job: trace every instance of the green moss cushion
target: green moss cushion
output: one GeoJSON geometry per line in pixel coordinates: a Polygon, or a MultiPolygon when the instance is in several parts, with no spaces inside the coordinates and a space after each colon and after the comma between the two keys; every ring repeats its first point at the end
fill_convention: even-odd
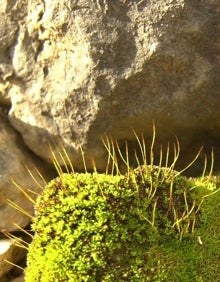
{"type": "Polygon", "coordinates": [[[43,193],[38,199],[36,205],[36,215],[33,225],[35,236],[29,248],[27,269],[25,274],[26,282],[43,282],[118,281],[138,281],[182,281],[220,281],[219,256],[220,241],[219,232],[220,223],[219,216],[219,193],[212,193],[216,184],[209,186],[200,181],[190,180],[181,176],[177,172],[167,168],[149,167],[145,166],[132,170],[125,176],[117,176],[94,173],[70,174],[65,174],[49,183],[43,193]],[[203,197],[208,193],[214,194],[208,197],[203,197]]]}

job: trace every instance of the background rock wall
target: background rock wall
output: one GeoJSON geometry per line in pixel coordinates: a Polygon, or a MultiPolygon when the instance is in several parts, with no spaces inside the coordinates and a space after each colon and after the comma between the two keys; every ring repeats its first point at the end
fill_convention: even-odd
{"type": "Polygon", "coordinates": [[[133,146],[135,138],[130,128],[143,133],[147,140],[151,139],[153,119],[157,128],[157,142],[166,144],[177,135],[183,151],[182,163],[189,162],[203,142],[207,151],[214,145],[218,157],[220,118],[219,88],[220,24],[220,5],[218,1],[184,0],[133,1],[129,0],[108,1],[104,0],[88,1],[20,0],[14,1],[4,0],[0,8],[0,91],[0,103],[7,121],[1,121],[1,130],[10,135],[17,136],[6,141],[4,135],[1,140],[2,164],[8,169],[13,168],[9,160],[20,162],[18,139],[23,139],[22,159],[28,162],[37,156],[46,163],[51,163],[48,144],[58,144],[62,142],[69,153],[76,169],[83,169],[83,164],[78,150],[81,145],[85,151],[89,167],[93,166],[90,158],[94,157],[98,169],[105,170],[106,154],[101,139],[105,134],[122,142],[127,139],[133,146]],[[6,158],[7,145],[10,155],[6,158]],[[10,145],[13,141],[14,150],[10,145]]]}
{"type": "Polygon", "coordinates": [[[5,1],[1,9],[2,18],[0,39],[1,103],[10,107],[9,119],[13,127],[20,132],[28,148],[43,159],[49,162],[48,142],[57,144],[60,139],[70,152],[76,167],[80,169],[82,165],[77,149],[82,145],[86,151],[88,158],[95,157],[98,168],[103,169],[105,162],[104,151],[99,138],[105,133],[120,140],[134,139],[130,128],[143,132],[147,138],[151,135],[153,119],[158,129],[158,142],[164,142],[176,135],[180,140],[183,150],[194,147],[198,143],[218,139],[219,119],[219,46],[220,10],[218,1],[186,1],[182,0],[140,1],[85,1],[69,1],[65,0],[57,1],[5,1]]]}

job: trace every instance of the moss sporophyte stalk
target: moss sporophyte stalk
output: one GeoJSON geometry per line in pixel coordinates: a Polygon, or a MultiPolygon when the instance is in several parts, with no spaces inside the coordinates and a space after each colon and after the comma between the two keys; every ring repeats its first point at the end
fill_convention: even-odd
{"type": "Polygon", "coordinates": [[[117,143],[106,138],[104,144],[109,156],[106,167],[106,173],[99,173],[95,170],[89,173],[85,168],[85,173],[76,173],[65,149],[60,149],[60,154],[65,162],[65,173],[59,162],[57,156],[53,153],[54,164],[57,169],[59,176],[46,185],[34,204],[36,213],[32,220],[32,228],[34,232],[33,241],[28,247],[27,267],[25,271],[25,282],[40,282],[117,281],[174,281],[179,282],[200,281],[220,281],[220,256],[219,252],[220,242],[220,218],[219,213],[220,203],[219,182],[218,178],[212,175],[212,163],[210,171],[206,176],[206,162],[203,175],[198,178],[188,178],[182,175],[182,171],[176,171],[174,168],[179,155],[179,146],[178,141],[174,146],[173,159],[170,160],[170,148],[163,154],[161,150],[159,162],[155,164],[154,153],[155,129],[149,154],[147,152],[144,139],[136,136],[140,154],[134,153],[133,157],[137,163],[136,168],[131,168],[127,145],[124,154],[117,143]],[[126,173],[120,173],[119,157],[126,167],[126,173]]]}

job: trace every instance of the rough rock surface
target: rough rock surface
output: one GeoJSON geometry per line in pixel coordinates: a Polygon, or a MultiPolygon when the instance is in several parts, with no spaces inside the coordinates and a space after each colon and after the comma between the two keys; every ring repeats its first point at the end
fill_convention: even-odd
{"type": "Polygon", "coordinates": [[[82,167],[77,150],[82,145],[88,156],[94,155],[98,167],[103,169],[105,161],[103,156],[104,152],[100,139],[105,133],[120,140],[133,139],[131,127],[144,133],[146,137],[150,136],[152,128],[152,119],[156,123],[159,141],[165,141],[177,134],[183,149],[192,148],[197,141],[206,142],[207,138],[219,138],[220,120],[219,86],[220,43],[218,35],[220,28],[220,13],[219,0],[169,0],[147,1],[119,0],[113,1],[99,0],[93,1],[83,0],[79,1],[23,0],[14,1],[4,0],[1,9],[0,60],[2,103],[11,105],[10,120],[13,125],[21,134],[28,147],[40,157],[49,161],[48,142],[57,144],[60,139],[70,151],[76,167],[82,167]]]}
{"type": "Polygon", "coordinates": [[[10,232],[18,229],[18,225],[25,228],[30,222],[30,217],[12,207],[8,204],[6,199],[8,199],[23,209],[28,214],[33,215],[33,203],[26,198],[21,190],[19,190],[13,182],[13,180],[34,199],[36,198],[36,193],[40,193],[42,190],[34,181],[28,172],[27,168],[32,171],[40,185],[44,186],[45,184],[38,174],[35,171],[34,167],[37,166],[46,179],[49,179],[49,169],[39,161],[35,156],[35,159],[24,145],[19,135],[12,129],[7,121],[0,112],[0,220],[0,232],[4,231],[8,231],[10,232]]]}
{"type": "Polygon", "coordinates": [[[13,240],[7,239],[0,239],[0,280],[4,278],[1,278],[11,269],[13,268],[13,265],[5,261],[6,260],[15,264],[25,256],[26,252],[26,250],[16,246],[16,244],[13,240]]]}
{"type": "Polygon", "coordinates": [[[24,282],[25,280],[24,279],[24,275],[23,275],[19,277],[18,277],[11,281],[14,282],[24,282]]]}

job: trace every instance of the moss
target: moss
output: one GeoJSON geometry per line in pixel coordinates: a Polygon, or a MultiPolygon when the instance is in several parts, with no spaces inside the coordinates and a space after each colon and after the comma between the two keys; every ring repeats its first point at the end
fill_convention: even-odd
{"type": "Polygon", "coordinates": [[[115,176],[95,173],[63,174],[58,178],[49,183],[43,193],[38,199],[36,205],[36,215],[32,227],[35,232],[35,237],[29,248],[28,259],[28,266],[26,270],[26,282],[43,282],[108,281],[179,281],[183,282],[194,281],[219,281],[220,277],[218,252],[220,240],[219,235],[219,193],[214,193],[217,184],[215,180],[193,179],[187,179],[172,169],[153,166],[141,166],[134,170],[130,170],[125,176],[119,175],[115,176]],[[214,194],[206,197],[210,192],[214,194]]]}

